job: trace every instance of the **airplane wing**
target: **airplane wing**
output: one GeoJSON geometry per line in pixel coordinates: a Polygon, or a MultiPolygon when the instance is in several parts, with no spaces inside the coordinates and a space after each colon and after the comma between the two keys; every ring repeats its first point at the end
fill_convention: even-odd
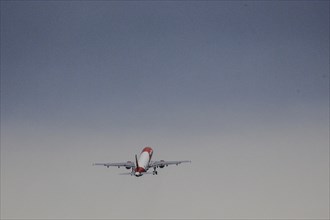
{"type": "Polygon", "coordinates": [[[161,168],[165,166],[172,165],[178,165],[182,163],[191,163],[191,161],[189,160],[173,161],[167,161],[161,160],[159,161],[151,161],[149,165],[149,167],[161,167],[161,168]]]}
{"type": "Polygon", "coordinates": [[[129,169],[130,168],[135,168],[135,164],[133,162],[127,161],[129,162],[112,163],[95,163],[92,165],[98,165],[105,166],[109,168],[110,166],[119,167],[117,168],[121,167],[125,167],[129,169]]]}

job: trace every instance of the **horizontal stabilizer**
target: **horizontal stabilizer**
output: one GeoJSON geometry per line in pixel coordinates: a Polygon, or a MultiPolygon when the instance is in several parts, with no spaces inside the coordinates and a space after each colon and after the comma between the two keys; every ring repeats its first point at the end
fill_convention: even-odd
{"type": "MultiPolygon", "coordinates": [[[[132,172],[128,172],[124,173],[120,173],[117,175],[134,175],[134,173],[132,172]]],[[[144,175],[145,174],[154,174],[151,172],[143,172],[142,174],[144,175]]]]}

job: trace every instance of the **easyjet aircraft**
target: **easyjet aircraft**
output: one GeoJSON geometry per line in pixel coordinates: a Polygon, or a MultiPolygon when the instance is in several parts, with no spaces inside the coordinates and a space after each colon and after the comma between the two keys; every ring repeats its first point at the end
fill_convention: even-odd
{"type": "Polygon", "coordinates": [[[153,149],[150,147],[145,147],[142,151],[138,159],[136,154],[135,156],[135,163],[131,162],[131,161],[116,163],[95,163],[92,165],[100,165],[108,167],[113,166],[120,168],[120,167],[124,167],[127,169],[132,169],[131,173],[127,173],[133,175],[133,174],[137,177],[139,177],[146,173],[148,173],[147,172],[149,168],[153,168],[153,173],[152,171],[153,176],[158,174],[156,170],[156,168],[164,168],[165,166],[172,165],[177,165],[183,163],[192,162],[188,160],[176,161],[166,161],[162,160],[158,161],[151,161],[151,160],[153,153],[153,149]]]}

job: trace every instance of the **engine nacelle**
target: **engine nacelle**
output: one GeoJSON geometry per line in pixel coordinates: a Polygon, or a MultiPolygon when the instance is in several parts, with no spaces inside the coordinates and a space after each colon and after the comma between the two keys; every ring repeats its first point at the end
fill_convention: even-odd
{"type": "MultiPolygon", "coordinates": [[[[159,167],[160,168],[164,168],[165,165],[164,164],[160,164],[159,167]]],[[[160,162],[164,162],[164,160],[160,160],[160,162]]]]}
{"type": "MultiPolygon", "coordinates": [[[[127,161],[127,164],[132,164],[132,161],[127,161]]],[[[124,167],[127,169],[131,169],[131,167],[129,166],[124,167]]]]}

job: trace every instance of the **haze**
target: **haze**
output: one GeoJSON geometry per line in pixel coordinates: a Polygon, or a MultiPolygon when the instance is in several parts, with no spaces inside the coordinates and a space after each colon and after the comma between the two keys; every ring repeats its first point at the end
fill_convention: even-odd
{"type": "Polygon", "coordinates": [[[106,1],[1,1],[1,219],[84,219],[187,218],[206,219],[210,218],[322,219],[329,219],[329,1],[106,1]],[[114,162],[132,160],[147,144],[154,148],[154,160],[192,160],[192,164],[184,164],[159,170],[158,176],[146,175],[140,178],[120,175],[125,169],[93,167],[92,162],[114,162]]]}

